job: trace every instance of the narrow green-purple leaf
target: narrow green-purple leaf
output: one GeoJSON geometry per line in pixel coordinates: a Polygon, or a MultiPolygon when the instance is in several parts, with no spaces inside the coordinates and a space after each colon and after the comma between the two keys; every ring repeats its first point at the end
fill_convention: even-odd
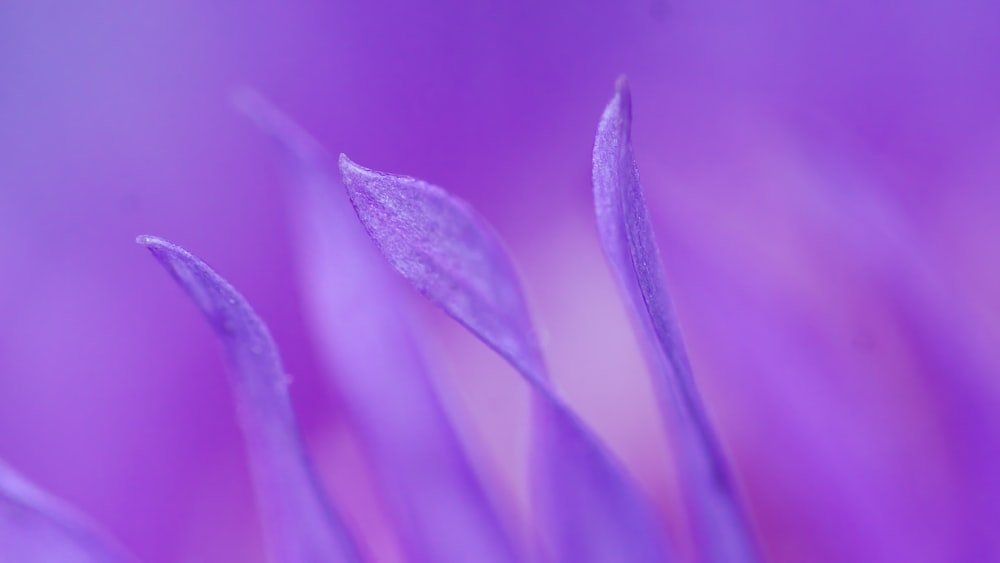
{"type": "Polygon", "coordinates": [[[101,532],[75,511],[36,487],[0,460],[0,561],[35,563],[107,563],[133,561],[132,557],[126,554],[101,532]]]}
{"type": "Polygon", "coordinates": [[[356,217],[338,176],[333,174],[326,152],[302,130],[259,96],[244,93],[239,107],[278,145],[288,172],[288,192],[309,313],[330,369],[331,383],[346,403],[353,425],[358,431],[388,493],[390,508],[413,560],[447,563],[519,561],[515,544],[465,454],[440,401],[413,340],[399,292],[400,279],[391,272],[356,217]]]}
{"type": "Polygon", "coordinates": [[[209,322],[224,346],[232,366],[231,383],[233,387],[266,537],[275,559],[283,563],[355,562],[361,560],[357,549],[339,517],[328,503],[305,451],[288,394],[288,381],[280,360],[276,346],[268,330],[241,294],[197,257],[180,247],[156,237],[140,236],[136,241],[147,247],[187,293],[209,322]]]}
{"type": "Polygon", "coordinates": [[[645,500],[614,458],[551,389],[537,339],[513,265],[492,229],[475,211],[440,188],[412,178],[381,173],[358,166],[342,155],[340,164],[346,187],[359,218],[390,264],[419,291],[469,329],[515,367],[532,386],[535,418],[532,468],[533,489],[547,550],[554,561],[578,563],[615,561],[652,562],[668,560],[666,546],[645,500]]]}
{"type": "Polygon", "coordinates": [[[596,137],[593,158],[593,179],[597,221],[604,249],[643,336],[657,359],[655,383],[664,417],[677,449],[683,488],[701,554],[707,561],[717,563],[753,562],[758,558],[750,527],[742,511],[735,486],[697,390],[669,297],[662,264],[645,204],[631,143],[631,100],[627,83],[621,78],[616,94],[603,113],[596,137]]]}

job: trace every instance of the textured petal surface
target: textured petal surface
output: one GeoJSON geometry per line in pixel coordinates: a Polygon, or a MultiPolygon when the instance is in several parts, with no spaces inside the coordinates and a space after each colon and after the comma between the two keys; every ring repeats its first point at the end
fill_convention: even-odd
{"type": "Polygon", "coordinates": [[[739,505],[738,495],[693,380],[689,363],[671,305],[659,253],[651,227],[631,144],[631,100],[627,83],[621,79],[615,96],[605,110],[600,122],[594,148],[593,181],[598,226],[605,251],[637,321],[655,359],[656,381],[665,417],[677,448],[682,481],[700,552],[708,561],[723,562],[756,561],[757,557],[751,531],[739,505]]]}
{"type": "Polygon", "coordinates": [[[27,481],[4,463],[0,461],[0,558],[5,561],[39,563],[99,563],[132,561],[80,516],[27,481]]]}
{"type": "Polygon", "coordinates": [[[634,485],[600,443],[551,390],[535,334],[512,263],[491,228],[468,205],[435,186],[416,179],[377,172],[358,166],[342,155],[340,164],[347,190],[363,225],[391,264],[410,283],[506,359],[532,384],[534,416],[533,490],[550,557],[559,562],[646,561],[667,561],[666,547],[646,505],[634,485]]]}
{"type": "Polygon", "coordinates": [[[288,382],[274,342],[267,328],[242,296],[203,262],[182,248],[156,237],[142,236],[136,241],[148,248],[188,294],[207,319],[222,342],[232,365],[232,382],[266,535],[276,560],[284,562],[352,562],[360,560],[356,548],[342,523],[327,502],[308,459],[296,423],[288,393],[288,382]]]}
{"type": "Polygon", "coordinates": [[[416,560],[447,563],[515,561],[519,559],[511,537],[467,459],[415,347],[398,294],[400,279],[389,269],[359,222],[327,154],[302,130],[258,96],[242,96],[241,107],[280,148],[287,171],[292,217],[310,318],[320,339],[319,343],[332,373],[331,383],[345,403],[389,495],[393,511],[410,555],[416,560]]]}
{"type": "Polygon", "coordinates": [[[376,172],[357,165],[341,154],[340,167],[352,202],[363,224],[392,266],[418,290],[468,328],[533,381],[545,379],[545,367],[512,263],[491,227],[465,203],[452,197],[440,188],[416,179],[376,172]]]}

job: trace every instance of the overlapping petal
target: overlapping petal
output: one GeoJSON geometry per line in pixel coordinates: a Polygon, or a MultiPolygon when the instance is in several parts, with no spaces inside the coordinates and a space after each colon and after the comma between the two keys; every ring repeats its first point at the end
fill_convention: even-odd
{"type": "Polygon", "coordinates": [[[344,399],[351,417],[389,495],[393,513],[413,560],[448,563],[517,561],[518,551],[502,516],[493,505],[463,451],[413,341],[398,293],[398,278],[387,267],[356,217],[338,176],[331,173],[329,158],[313,139],[259,96],[243,95],[239,105],[280,148],[289,186],[288,193],[308,313],[331,371],[331,384],[344,399]]]}
{"type": "Polygon", "coordinates": [[[224,346],[232,366],[231,381],[246,442],[248,456],[266,536],[276,560],[289,563],[352,562],[360,561],[360,555],[344,524],[326,500],[304,448],[288,395],[288,382],[275,344],[268,330],[241,294],[198,258],[180,247],[156,237],[142,236],[136,240],[148,249],[188,294],[209,322],[224,346]]]}
{"type": "Polygon", "coordinates": [[[468,205],[435,186],[413,178],[381,173],[359,166],[342,155],[340,163],[345,185],[360,220],[391,265],[412,285],[511,363],[532,386],[535,418],[533,464],[533,483],[542,531],[553,559],[560,562],[663,561],[670,557],[648,507],[635,486],[599,441],[558,397],[549,384],[546,369],[513,264],[490,226],[468,205]]]}

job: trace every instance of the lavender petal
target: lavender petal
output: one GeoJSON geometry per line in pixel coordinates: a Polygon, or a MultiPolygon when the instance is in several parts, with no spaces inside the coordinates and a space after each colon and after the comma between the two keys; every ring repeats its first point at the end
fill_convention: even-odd
{"type": "Polygon", "coordinates": [[[294,416],[288,393],[288,382],[274,342],[267,328],[243,297],[234,288],[199,259],[180,247],[156,237],[140,236],[136,241],[147,247],[188,294],[207,319],[223,344],[233,368],[231,383],[235,394],[266,537],[276,560],[284,562],[355,562],[361,560],[357,549],[339,517],[328,504],[309,461],[294,416]]]}
{"type": "Polygon", "coordinates": [[[348,193],[363,225],[393,267],[419,291],[478,336],[529,378],[535,380],[546,379],[544,363],[512,264],[492,228],[464,202],[452,197],[440,188],[416,179],[379,173],[357,165],[341,154],[340,166],[348,193]]]}
{"type": "Polygon", "coordinates": [[[466,204],[437,187],[412,178],[380,173],[358,166],[342,155],[340,163],[345,184],[359,218],[390,264],[416,288],[513,365],[532,387],[535,422],[532,466],[533,489],[550,556],[558,562],[666,561],[668,552],[646,502],[613,457],[551,389],[545,364],[514,268],[492,228],[466,204]]]}
{"type": "Polygon", "coordinates": [[[346,403],[353,426],[358,430],[388,492],[391,509],[414,560],[442,562],[511,562],[520,560],[514,541],[471,465],[435,391],[403,316],[397,278],[388,268],[357,219],[339,179],[332,174],[327,154],[300,128],[257,95],[244,95],[239,102],[242,110],[277,143],[286,165],[300,266],[313,323],[331,372],[331,383],[346,403]]]}
{"type": "Polygon", "coordinates": [[[132,557],[127,555],[101,532],[95,529],[86,519],[33,485],[0,460],[0,555],[4,561],[67,563],[104,563],[134,561],[132,557]]]}
{"type": "Polygon", "coordinates": [[[725,460],[698,393],[670,300],[659,252],[652,230],[639,179],[631,142],[631,98],[627,83],[621,79],[615,96],[607,106],[599,124],[593,155],[593,179],[597,222],[605,252],[640,330],[655,358],[655,382],[664,416],[670,420],[668,431],[674,440],[681,466],[682,485],[702,556],[708,561],[723,563],[758,561],[758,556],[748,521],[744,515],[725,460]]]}

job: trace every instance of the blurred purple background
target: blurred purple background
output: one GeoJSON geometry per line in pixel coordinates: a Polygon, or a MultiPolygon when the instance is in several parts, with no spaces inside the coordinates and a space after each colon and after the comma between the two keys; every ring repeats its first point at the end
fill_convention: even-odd
{"type": "MultiPolygon", "coordinates": [[[[66,2],[9,0],[0,4],[0,455],[32,480],[91,515],[144,561],[257,561],[263,558],[241,441],[217,343],[194,308],[133,240],[140,232],[164,236],[202,256],[246,295],[271,327],[285,359],[300,420],[332,490],[387,561],[399,556],[369,497],[370,482],[324,382],[304,317],[285,197],[273,148],[230,104],[234,88],[252,86],[294,118],[329,148],[368,166],[427,179],[467,199],[498,227],[520,266],[558,384],[628,464],[668,519],[676,519],[679,504],[640,357],[596,238],[590,191],[590,155],[597,121],[621,72],[633,83],[637,159],[699,382],[743,489],[770,561],[1000,561],[996,518],[1000,385],[1000,5],[982,0],[802,2],[784,0],[432,1],[247,1],[66,2]]],[[[524,389],[512,371],[440,316],[421,308],[446,386],[470,418],[470,436],[528,518],[520,473],[524,408],[524,389]]]]}

